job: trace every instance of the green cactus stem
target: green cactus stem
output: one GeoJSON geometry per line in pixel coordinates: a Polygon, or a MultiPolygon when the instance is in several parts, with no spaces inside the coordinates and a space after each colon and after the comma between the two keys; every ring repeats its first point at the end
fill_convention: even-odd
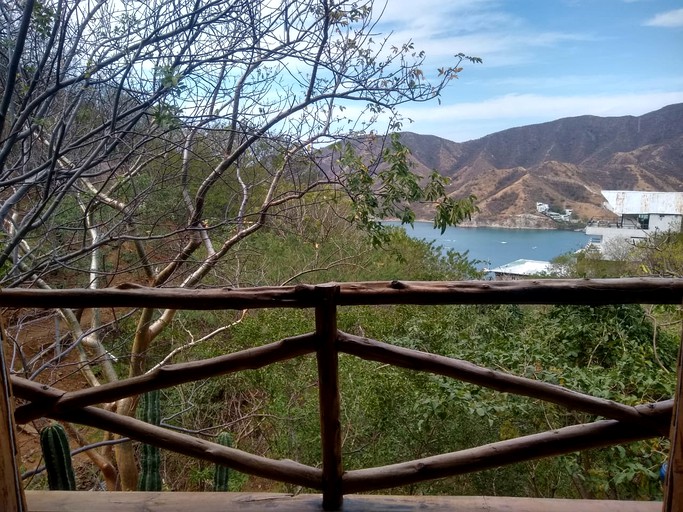
{"type": "Polygon", "coordinates": [[[76,490],[76,483],[67,436],[63,427],[58,424],[53,424],[42,429],[40,433],[40,439],[41,447],[47,471],[49,490],[76,490]]]}
{"type": "MultiPolygon", "coordinates": [[[[143,491],[161,491],[162,485],[160,470],[160,451],[158,447],[146,444],[143,444],[141,450],[141,472],[138,484],[138,490],[143,491]]],[[[141,400],[140,411],[141,419],[153,425],[159,426],[160,422],[160,393],[157,389],[143,395],[141,400]]]]}
{"type": "Polygon", "coordinates": [[[143,421],[156,426],[160,425],[160,390],[154,390],[142,395],[140,407],[140,416],[143,421]]]}
{"type": "MultiPolygon", "coordinates": [[[[216,464],[214,474],[214,491],[221,492],[227,492],[229,489],[229,468],[220,464],[216,464]]],[[[232,445],[232,438],[229,432],[221,432],[217,438],[217,443],[229,447],[232,445]]]]}

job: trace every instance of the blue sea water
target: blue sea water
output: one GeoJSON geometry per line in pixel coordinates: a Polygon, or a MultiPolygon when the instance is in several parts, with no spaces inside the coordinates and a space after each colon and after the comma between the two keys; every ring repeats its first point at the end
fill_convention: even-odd
{"type": "MultiPolygon", "coordinates": [[[[435,246],[441,246],[444,250],[451,249],[463,253],[467,250],[470,259],[482,260],[477,268],[493,268],[520,259],[525,259],[549,261],[558,256],[568,252],[574,252],[587,244],[590,238],[583,232],[559,230],[510,229],[490,228],[448,228],[442,236],[439,229],[433,229],[432,222],[416,222],[413,228],[409,225],[403,226],[411,237],[435,242],[435,246]]],[[[400,222],[387,222],[384,224],[400,226],[400,222]]]]}

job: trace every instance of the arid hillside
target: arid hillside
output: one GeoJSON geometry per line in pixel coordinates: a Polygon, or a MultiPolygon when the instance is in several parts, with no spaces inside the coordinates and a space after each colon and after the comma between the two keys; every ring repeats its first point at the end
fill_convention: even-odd
{"type": "MultiPolygon", "coordinates": [[[[572,208],[577,217],[586,219],[603,215],[601,189],[683,191],[683,104],[675,104],[641,116],[608,117],[582,116],[510,129],[463,143],[456,143],[434,136],[404,132],[400,140],[410,148],[416,171],[425,173],[433,169],[452,179],[448,192],[456,196],[476,194],[481,212],[475,220],[477,224],[520,224],[513,219],[523,215],[535,213],[535,202],[543,202],[561,208],[572,208]]],[[[431,212],[423,210],[419,216],[429,217],[431,212]]],[[[535,223],[532,219],[521,223],[535,223]]]]}

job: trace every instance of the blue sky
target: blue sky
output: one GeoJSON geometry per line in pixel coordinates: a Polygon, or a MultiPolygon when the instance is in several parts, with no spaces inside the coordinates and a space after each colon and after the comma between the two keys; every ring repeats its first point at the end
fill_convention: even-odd
{"type": "MultiPolygon", "coordinates": [[[[483,58],[483,64],[467,64],[459,79],[453,82],[443,94],[441,106],[435,103],[403,107],[400,111],[415,122],[404,125],[404,130],[436,135],[459,142],[476,138],[508,128],[579,115],[615,116],[644,114],[669,104],[683,102],[683,2],[679,0],[388,0],[379,28],[384,33],[393,31],[392,42],[414,41],[416,49],[426,51],[428,58],[424,72],[452,63],[452,55],[461,52],[483,58]]],[[[381,0],[376,0],[375,9],[380,8],[381,0]]]]}

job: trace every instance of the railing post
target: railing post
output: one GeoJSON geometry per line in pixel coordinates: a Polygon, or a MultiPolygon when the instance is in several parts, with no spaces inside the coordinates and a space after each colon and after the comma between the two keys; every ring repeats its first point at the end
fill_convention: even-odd
{"type": "Polygon", "coordinates": [[[674,399],[674,405],[672,414],[671,429],[670,437],[671,441],[670,452],[668,462],[668,468],[665,480],[665,484],[663,512],[679,512],[683,511],[683,328],[682,326],[677,368],[677,384],[674,399]]]}
{"type": "Polygon", "coordinates": [[[5,363],[4,351],[7,343],[3,324],[0,319],[0,458],[0,510],[23,512],[27,510],[23,488],[19,475],[19,469],[17,465],[18,449],[16,442],[11,387],[9,379],[9,370],[5,363]]]}
{"type": "Polygon", "coordinates": [[[324,285],[315,287],[316,296],[318,301],[315,309],[316,321],[316,333],[318,337],[317,360],[319,384],[320,415],[323,471],[323,510],[340,510],[343,501],[342,486],[342,477],[343,469],[341,453],[340,398],[338,371],[337,332],[337,323],[335,299],[339,292],[339,285],[324,285]]]}

